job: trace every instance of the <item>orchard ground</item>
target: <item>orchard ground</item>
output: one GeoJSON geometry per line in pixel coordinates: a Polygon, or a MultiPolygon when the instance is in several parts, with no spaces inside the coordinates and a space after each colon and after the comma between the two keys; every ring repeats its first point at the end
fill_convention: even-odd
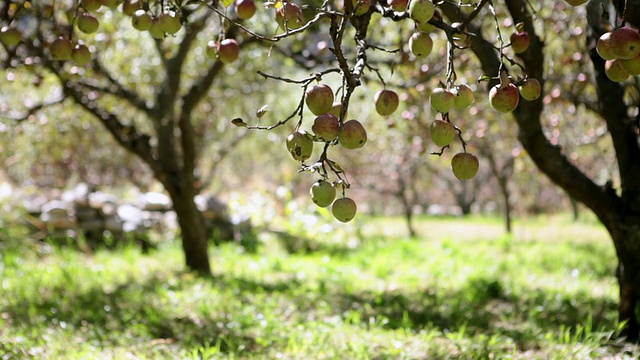
{"type": "Polygon", "coordinates": [[[537,359],[638,358],[640,349],[616,339],[617,286],[614,275],[616,257],[604,228],[591,218],[573,222],[566,216],[546,216],[517,221],[513,236],[504,236],[501,218],[418,218],[415,224],[420,236],[414,240],[402,235],[404,225],[399,218],[361,218],[353,223],[309,226],[267,231],[259,234],[262,244],[254,255],[235,244],[227,244],[212,250],[213,277],[197,278],[185,272],[178,242],[166,240],[157,251],[145,256],[133,247],[90,255],[18,240],[15,234],[2,233],[0,272],[0,358],[69,359],[112,358],[159,359],[173,358],[386,359],[537,359]]]}

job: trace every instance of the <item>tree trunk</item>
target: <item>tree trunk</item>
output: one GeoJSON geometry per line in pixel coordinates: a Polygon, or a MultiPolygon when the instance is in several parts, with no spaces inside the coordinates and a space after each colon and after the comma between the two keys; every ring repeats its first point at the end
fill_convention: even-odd
{"type": "Polygon", "coordinates": [[[619,261],[618,267],[616,273],[619,285],[619,297],[618,316],[620,322],[626,322],[622,335],[626,337],[628,341],[637,342],[640,338],[640,322],[638,311],[638,307],[640,300],[640,216],[629,217],[628,214],[623,214],[622,219],[608,227],[614,243],[619,261]],[[629,219],[634,219],[632,223],[629,219]]]}
{"type": "Polygon", "coordinates": [[[192,196],[181,196],[172,192],[171,196],[173,203],[173,207],[176,213],[181,232],[182,246],[185,256],[186,264],[189,269],[198,273],[206,276],[211,274],[210,265],[208,255],[208,240],[204,225],[202,214],[197,207],[192,196]]]}

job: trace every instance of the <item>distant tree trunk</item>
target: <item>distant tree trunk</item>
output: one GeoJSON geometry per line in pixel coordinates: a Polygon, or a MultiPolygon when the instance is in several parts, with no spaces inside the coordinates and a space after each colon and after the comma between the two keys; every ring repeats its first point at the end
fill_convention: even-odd
{"type": "Polygon", "coordinates": [[[491,147],[491,145],[487,143],[482,146],[480,150],[483,155],[488,159],[491,171],[497,182],[503,202],[503,208],[505,224],[505,231],[509,234],[511,234],[512,228],[512,219],[511,214],[512,210],[511,201],[511,193],[509,189],[509,178],[512,174],[514,161],[514,157],[509,157],[507,161],[501,166],[499,166],[495,157],[494,151],[491,147]]]}
{"type": "Polygon", "coordinates": [[[186,264],[188,268],[197,272],[202,275],[208,275],[211,273],[208,255],[208,240],[204,225],[202,214],[197,207],[194,201],[194,196],[190,194],[181,195],[172,193],[171,196],[179,225],[181,230],[182,246],[185,256],[186,264]]]}
{"type": "Polygon", "coordinates": [[[579,218],[580,213],[579,204],[574,198],[570,197],[569,196],[570,200],[571,207],[572,209],[573,221],[577,221],[579,218]]]}
{"type": "Polygon", "coordinates": [[[412,238],[416,237],[417,234],[413,225],[413,203],[410,201],[408,191],[405,180],[399,175],[398,180],[399,189],[397,195],[400,199],[402,203],[404,210],[405,219],[409,236],[412,238]]]}

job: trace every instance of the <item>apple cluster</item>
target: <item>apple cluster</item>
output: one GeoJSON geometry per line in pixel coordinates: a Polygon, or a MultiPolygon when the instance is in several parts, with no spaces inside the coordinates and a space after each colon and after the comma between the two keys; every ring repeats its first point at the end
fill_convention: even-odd
{"type": "Polygon", "coordinates": [[[637,29],[628,26],[624,26],[602,35],[597,42],[596,49],[598,53],[605,61],[605,72],[608,78],[615,82],[621,82],[625,80],[630,76],[640,75],[640,35],[637,29]]]}
{"type": "MultiPolygon", "coordinates": [[[[314,142],[320,142],[326,145],[337,145],[350,150],[362,148],[367,140],[367,133],[362,124],[356,119],[341,122],[341,102],[334,102],[334,92],[327,84],[319,84],[310,87],[305,91],[304,100],[307,107],[316,117],[311,128],[312,134],[298,128],[288,135],[286,139],[286,147],[293,159],[303,164],[312,154],[314,142]]],[[[357,207],[352,199],[344,196],[336,200],[336,187],[345,187],[345,182],[340,179],[334,182],[327,181],[328,176],[326,171],[321,172],[323,178],[311,186],[310,195],[312,200],[318,207],[327,207],[332,205],[332,212],[335,218],[342,222],[352,221],[356,213],[357,207]]],[[[392,113],[389,108],[398,108],[397,95],[392,92],[388,92],[394,94],[377,96],[380,102],[380,108],[387,113],[392,113]],[[393,104],[393,95],[397,101],[393,104]]],[[[324,153],[318,163],[330,162],[324,153]]],[[[331,163],[334,168],[337,164],[331,163]]]]}

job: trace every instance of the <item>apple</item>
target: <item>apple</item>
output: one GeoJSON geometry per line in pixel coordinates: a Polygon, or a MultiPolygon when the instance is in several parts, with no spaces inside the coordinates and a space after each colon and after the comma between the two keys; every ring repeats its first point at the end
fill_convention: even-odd
{"type": "Polygon", "coordinates": [[[609,43],[609,47],[612,53],[616,58],[623,59],[630,59],[640,55],[640,34],[635,29],[628,27],[622,27],[611,32],[609,43]]]}
{"type": "Polygon", "coordinates": [[[310,195],[312,200],[317,206],[322,208],[327,207],[332,204],[336,196],[336,190],[330,182],[323,180],[319,180],[312,185],[310,189],[310,195]]]}
{"type": "Polygon", "coordinates": [[[389,7],[395,11],[399,12],[403,12],[407,10],[408,4],[408,0],[387,0],[387,3],[389,7]]]}
{"type": "Polygon", "coordinates": [[[158,17],[158,21],[162,30],[168,34],[172,35],[176,33],[180,30],[182,26],[179,15],[172,11],[168,12],[164,12],[158,17]]]}
{"type": "Polygon", "coordinates": [[[304,23],[304,16],[302,11],[298,5],[294,3],[290,2],[284,2],[280,8],[276,9],[276,21],[281,28],[285,30],[285,23],[287,29],[295,30],[301,27],[304,23]]]}
{"type": "Polygon", "coordinates": [[[621,82],[625,80],[629,77],[629,74],[623,66],[621,59],[615,59],[613,60],[609,60],[605,61],[605,73],[608,78],[612,81],[617,82],[621,82]]]}
{"type": "Polygon", "coordinates": [[[412,53],[418,58],[424,58],[428,56],[431,52],[433,47],[433,42],[429,34],[424,32],[416,32],[412,34],[409,40],[409,46],[412,53]]]}
{"type": "Polygon", "coordinates": [[[348,197],[344,197],[334,201],[332,207],[332,213],[337,220],[344,223],[351,221],[355,217],[357,210],[357,206],[354,200],[348,197]]]}
{"type": "Polygon", "coordinates": [[[454,155],[451,161],[451,167],[454,174],[459,180],[465,180],[473,178],[477,173],[479,167],[479,163],[477,157],[469,153],[458,153],[454,155]]]}
{"type": "Polygon", "coordinates": [[[450,90],[442,88],[435,88],[432,92],[429,99],[430,104],[431,108],[441,113],[447,113],[454,106],[455,100],[455,95],[450,90]]]}
{"type": "Polygon", "coordinates": [[[54,60],[66,60],[70,59],[73,49],[73,45],[72,41],[62,36],[60,36],[53,41],[49,44],[49,48],[51,56],[54,60]]]}
{"type": "Polygon", "coordinates": [[[240,48],[236,40],[228,38],[221,41],[218,47],[218,56],[221,62],[225,64],[229,64],[234,62],[238,59],[239,55],[240,48]]]}
{"type": "Polygon", "coordinates": [[[137,10],[141,9],[141,0],[124,0],[122,6],[122,10],[124,14],[128,16],[132,16],[137,10]]]}
{"type": "Polygon", "coordinates": [[[312,126],[312,130],[315,135],[323,141],[328,142],[335,140],[339,135],[341,130],[338,118],[330,113],[326,113],[316,117],[312,126]]]}
{"type": "Polygon", "coordinates": [[[151,15],[144,10],[140,9],[135,11],[132,17],[131,21],[134,28],[140,31],[146,31],[150,29],[153,22],[151,15]]]}
{"type": "Polygon", "coordinates": [[[311,156],[313,148],[313,142],[306,132],[307,131],[302,130],[298,130],[288,135],[286,139],[286,146],[293,159],[300,162],[304,162],[306,160],[311,156]]]}
{"type": "Polygon", "coordinates": [[[112,9],[118,6],[123,0],[100,0],[102,5],[112,9]]]}
{"type": "Polygon", "coordinates": [[[635,76],[640,75],[640,55],[639,55],[634,58],[630,59],[624,59],[620,60],[622,66],[630,75],[635,76]]]}
{"type": "MultiPolygon", "coordinates": [[[[333,103],[331,108],[328,113],[332,114],[333,115],[337,118],[340,119],[340,115],[342,108],[342,103],[339,101],[337,101],[333,103]]],[[[348,113],[344,115],[347,117],[348,113]]]]}
{"type": "Polygon", "coordinates": [[[100,0],[81,0],[81,6],[87,11],[95,11],[99,9],[100,8],[102,4],[100,0]]]}
{"type": "Polygon", "coordinates": [[[152,37],[156,39],[160,40],[164,39],[165,35],[165,33],[161,26],[161,25],[157,18],[153,18],[152,21],[150,28],[148,30],[152,37]]]}
{"type": "Polygon", "coordinates": [[[566,0],[566,2],[573,6],[578,6],[583,4],[587,2],[589,0],[566,0]]]}
{"type": "Polygon", "coordinates": [[[539,98],[541,94],[541,84],[537,79],[533,78],[527,78],[522,81],[519,87],[519,91],[522,98],[528,101],[531,101],[539,98]]]}
{"type": "Polygon", "coordinates": [[[489,95],[490,103],[494,109],[504,113],[512,112],[517,106],[519,102],[519,95],[518,88],[513,84],[509,82],[505,82],[494,86],[490,89],[489,95]]]}
{"type": "Polygon", "coordinates": [[[429,129],[429,133],[430,137],[435,144],[439,147],[444,147],[450,144],[455,138],[457,133],[454,125],[447,121],[441,120],[434,120],[430,125],[429,129]]]}
{"type": "Polygon", "coordinates": [[[452,92],[455,95],[454,100],[454,104],[453,106],[455,109],[462,110],[466,108],[471,105],[474,101],[474,97],[473,90],[466,84],[461,84],[456,86],[455,86],[452,92]]]}
{"type": "Polygon", "coordinates": [[[409,15],[410,18],[419,23],[427,22],[431,19],[434,14],[435,8],[431,0],[411,0],[408,7],[409,15]]]}
{"type": "Polygon", "coordinates": [[[436,28],[435,26],[428,22],[421,22],[423,23],[414,22],[416,31],[425,32],[425,33],[429,33],[433,32],[436,28]]]}
{"type": "Polygon", "coordinates": [[[605,60],[612,60],[616,58],[611,51],[610,44],[611,32],[607,32],[600,36],[597,42],[596,50],[601,57],[605,60]]]}
{"type": "Polygon", "coordinates": [[[371,0],[352,0],[353,7],[355,16],[361,16],[367,13],[369,10],[371,6],[371,0]]]}
{"type": "Polygon", "coordinates": [[[99,26],[99,22],[97,18],[91,14],[86,12],[79,16],[76,20],[76,24],[79,30],[87,34],[91,34],[97,31],[99,26]]]}
{"type": "Polygon", "coordinates": [[[525,31],[517,31],[510,36],[511,46],[513,50],[516,54],[520,54],[525,52],[528,48],[530,44],[531,39],[529,34],[525,31]]]}
{"type": "Polygon", "coordinates": [[[5,26],[0,29],[0,41],[8,47],[16,46],[21,40],[21,35],[20,31],[16,29],[8,26],[5,26]]]}
{"type": "Polygon", "coordinates": [[[253,17],[257,10],[254,0],[237,0],[235,4],[236,13],[238,17],[243,20],[247,20],[253,17]]]}
{"type": "Polygon", "coordinates": [[[71,54],[71,59],[76,63],[81,66],[83,66],[87,64],[91,61],[91,53],[89,49],[86,45],[82,44],[76,44],[71,54]]]}
{"type": "Polygon", "coordinates": [[[315,115],[321,115],[327,113],[331,110],[333,103],[334,99],[334,95],[332,89],[328,85],[324,84],[320,84],[311,87],[306,90],[305,95],[305,101],[307,106],[311,112],[315,115]]]}
{"type": "Polygon", "coordinates": [[[343,146],[348,149],[355,149],[360,148],[364,146],[367,140],[367,136],[366,131],[360,122],[356,120],[349,120],[343,124],[340,133],[338,137],[339,143],[343,146]]]}
{"type": "Polygon", "coordinates": [[[395,112],[399,105],[399,99],[398,95],[394,91],[388,90],[380,90],[375,95],[374,99],[376,110],[380,115],[384,116],[388,116],[395,112]]]}
{"type": "Polygon", "coordinates": [[[206,47],[206,53],[209,58],[214,60],[217,59],[217,53],[218,45],[216,41],[212,40],[209,40],[206,47]]]}

